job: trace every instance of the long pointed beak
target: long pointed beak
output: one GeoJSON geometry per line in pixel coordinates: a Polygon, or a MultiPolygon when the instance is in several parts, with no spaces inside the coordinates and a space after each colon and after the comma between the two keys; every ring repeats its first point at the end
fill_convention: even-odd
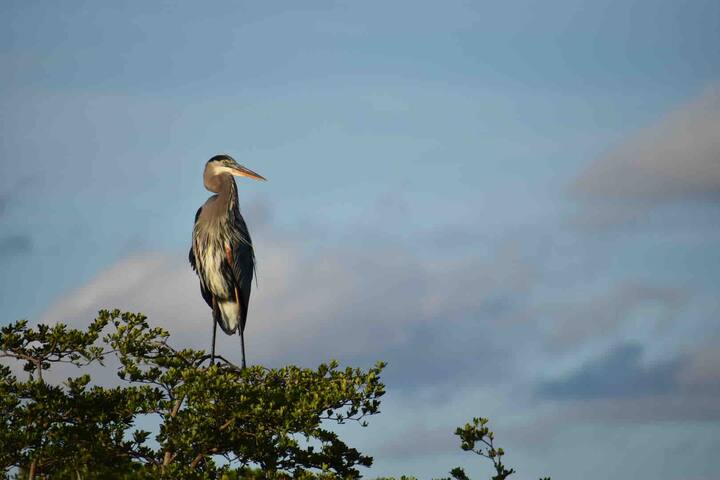
{"type": "Polygon", "coordinates": [[[267,181],[264,177],[253,171],[241,165],[237,165],[232,167],[232,174],[236,176],[242,176],[258,180],[267,181]]]}

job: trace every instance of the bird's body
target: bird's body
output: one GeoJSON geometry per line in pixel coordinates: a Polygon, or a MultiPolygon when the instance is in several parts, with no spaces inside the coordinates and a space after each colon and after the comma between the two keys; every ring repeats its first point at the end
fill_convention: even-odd
{"type": "Polygon", "coordinates": [[[230,177],[225,180],[228,184],[228,193],[211,196],[198,211],[193,232],[193,243],[190,253],[190,261],[200,277],[201,291],[208,305],[214,309],[215,319],[226,334],[234,334],[239,325],[243,330],[247,315],[247,309],[254,269],[254,253],[250,236],[244,220],[239,210],[234,178],[230,177]],[[217,302],[217,309],[213,306],[213,301],[217,302]]]}
{"type": "Polygon", "coordinates": [[[232,175],[239,175],[265,180],[261,176],[239,165],[230,156],[218,155],[207,162],[204,175],[204,182],[207,189],[214,193],[196,213],[189,259],[191,265],[199,277],[202,296],[213,311],[213,335],[212,356],[214,360],[215,328],[218,324],[226,334],[230,335],[238,331],[242,340],[243,367],[245,363],[244,344],[243,336],[247,317],[252,281],[255,269],[254,252],[250,235],[239,208],[236,183],[232,175]]]}

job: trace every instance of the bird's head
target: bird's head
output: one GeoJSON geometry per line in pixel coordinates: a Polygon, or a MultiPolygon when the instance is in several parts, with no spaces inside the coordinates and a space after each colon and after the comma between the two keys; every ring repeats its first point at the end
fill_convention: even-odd
{"type": "Polygon", "coordinates": [[[229,155],[222,154],[212,157],[206,164],[204,174],[204,182],[207,189],[214,192],[218,192],[219,181],[222,176],[226,175],[241,176],[263,181],[267,180],[263,176],[239,164],[229,155]]]}

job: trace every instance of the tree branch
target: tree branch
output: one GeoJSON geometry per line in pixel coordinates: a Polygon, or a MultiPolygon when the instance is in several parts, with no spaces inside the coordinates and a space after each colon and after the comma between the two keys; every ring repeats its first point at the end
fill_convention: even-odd
{"type": "MultiPolygon", "coordinates": [[[[170,418],[174,418],[177,414],[184,399],[184,396],[180,396],[175,402],[174,406],[170,413],[170,418]]],[[[175,457],[175,454],[169,449],[165,451],[162,467],[164,467],[170,464],[175,457]]]]}

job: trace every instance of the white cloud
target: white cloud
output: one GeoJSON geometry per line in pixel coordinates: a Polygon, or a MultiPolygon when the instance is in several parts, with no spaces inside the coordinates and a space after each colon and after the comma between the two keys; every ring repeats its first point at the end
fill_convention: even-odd
{"type": "MultiPolygon", "coordinates": [[[[380,417],[372,421],[370,429],[342,433],[352,444],[377,457],[379,469],[372,474],[407,471],[444,473],[455,464],[478,465],[475,459],[455,455],[453,428],[475,415],[490,415],[506,448],[522,459],[516,465],[532,465],[533,448],[521,440],[531,434],[556,444],[547,450],[559,451],[591,436],[563,437],[565,431],[584,424],[608,424],[617,419],[613,432],[622,430],[630,420],[647,426],[660,419],[683,420],[718,419],[712,391],[695,394],[681,383],[677,391],[645,398],[615,398],[563,402],[533,398],[533,388],[562,362],[577,365],[587,343],[609,341],[627,321],[628,313],[648,303],[678,313],[663,321],[680,323],[684,294],[677,290],[626,283],[584,303],[580,297],[588,290],[555,292],[556,298],[575,298],[573,310],[565,317],[547,312],[547,284],[546,255],[521,255],[529,249],[521,240],[511,249],[506,242],[485,260],[470,256],[429,259],[401,245],[372,242],[372,246],[328,247],[315,251],[303,248],[294,238],[263,227],[254,237],[259,261],[259,286],[253,289],[247,333],[248,361],[273,366],[289,363],[312,365],[333,358],[361,367],[379,359],[391,361],[385,376],[389,392],[380,417]],[[556,419],[559,426],[533,433],[546,416],[556,419]],[[408,442],[408,436],[422,437],[420,442],[408,442]],[[424,448],[439,455],[425,455],[424,448]]],[[[86,324],[100,307],[146,312],[151,322],[171,330],[173,344],[208,349],[211,335],[210,311],[200,296],[197,278],[188,265],[185,252],[173,254],[148,253],[126,257],[48,309],[41,320],[45,322],[65,321],[79,327],[86,324]]],[[[715,375],[715,369],[699,354],[696,367],[682,374],[689,385],[715,375]]],[[[219,334],[218,351],[229,358],[239,360],[238,339],[219,334]]],[[[579,463],[593,457],[595,450],[590,446],[576,454],[579,463]]],[[[664,342],[670,334],[653,328],[650,334],[664,342]]],[[[522,471],[554,472],[538,465],[522,471]]]]}
{"type": "Polygon", "coordinates": [[[584,169],[569,188],[573,196],[582,201],[582,209],[572,220],[576,225],[593,230],[622,226],[655,226],[664,231],[678,227],[711,228],[706,217],[716,218],[720,197],[720,87],[715,86],[694,100],[680,107],[648,127],[631,135],[622,143],[584,169]]]}
{"type": "MultiPolygon", "coordinates": [[[[499,296],[504,296],[514,289],[522,293],[527,287],[528,275],[511,275],[520,265],[504,266],[476,261],[459,263],[448,260],[430,264],[403,250],[389,247],[363,251],[356,249],[326,249],[319,253],[308,254],[288,240],[259,235],[256,240],[259,263],[259,285],[253,288],[246,338],[249,361],[273,365],[284,363],[315,363],[333,358],[364,363],[391,358],[421,374],[425,362],[448,360],[454,355],[453,345],[467,349],[469,339],[483,337],[491,347],[493,336],[484,330],[497,321],[489,318],[471,318],[499,296]]],[[[168,329],[178,343],[208,349],[211,335],[210,310],[200,296],[197,278],[188,265],[184,254],[146,253],[127,257],[98,275],[86,285],[72,292],[48,309],[40,320],[46,323],[61,321],[77,326],[87,324],[101,307],[144,312],[152,323],[168,329]]],[[[218,351],[238,360],[238,340],[219,334],[218,351]]]]}
{"type": "MultiPolygon", "coordinates": [[[[330,247],[308,252],[290,237],[262,228],[255,237],[260,284],[253,287],[246,336],[248,361],[273,366],[289,363],[312,365],[334,358],[346,363],[367,365],[381,359],[390,362],[386,377],[394,388],[443,388],[449,385],[514,383],[527,390],[543,371],[545,375],[565,372],[580,359],[628,335],[628,328],[646,332],[635,339],[643,343],[672,335],[691,292],[637,283],[621,284],[602,295],[593,295],[590,286],[582,291],[548,290],[550,272],[544,270],[547,257],[518,255],[517,249],[503,245],[488,258],[436,258],[431,261],[397,245],[374,244],[370,247],[330,247]]],[[[170,330],[174,344],[209,350],[211,335],[211,312],[200,296],[198,281],[187,262],[185,251],[174,254],[148,253],[126,257],[50,307],[40,319],[44,323],[62,322],[84,327],[102,307],[146,313],[151,323],[170,330]]],[[[222,355],[239,361],[239,340],[219,333],[217,348],[222,355]]],[[[658,352],[662,357],[673,352],[658,352]]]]}
{"type": "Polygon", "coordinates": [[[674,200],[720,198],[720,86],[710,89],[698,98],[682,106],[647,128],[630,136],[626,141],[587,167],[580,175],[572,186],[572,192],[580,198],[591,200],[623,201],[630,200],[653,203],[674,200]]]}

